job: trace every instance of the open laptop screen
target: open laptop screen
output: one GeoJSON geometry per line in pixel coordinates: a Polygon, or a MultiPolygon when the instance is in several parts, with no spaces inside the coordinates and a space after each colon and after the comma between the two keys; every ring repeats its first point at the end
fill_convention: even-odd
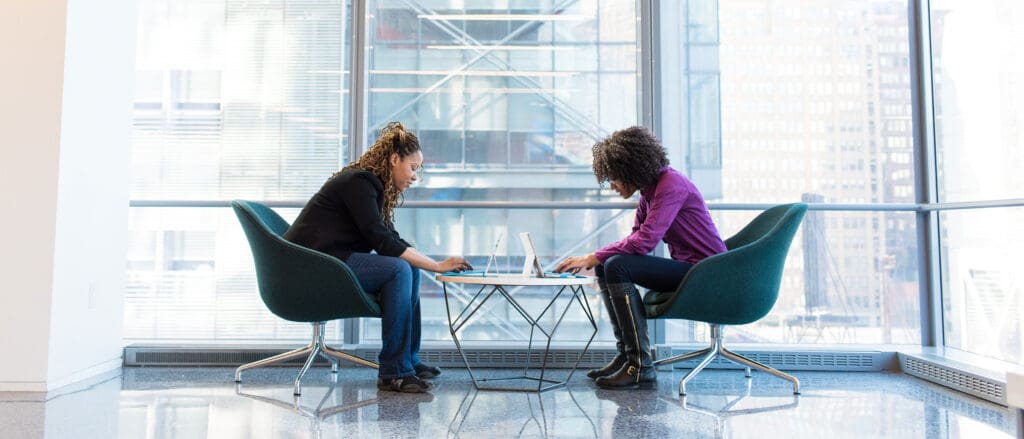
{"type": "Polygon", "coordinates": [[[519,235],[526,255],[522,271],[522,275],[525,277],[529,277],[533,276],[538,277],[544,277],[544,271],[538,259],[536,251],[531,238],[529,232],[521,232],[519,235]]]}
{"type": "Polygon", "coordinates": [[[496,255],[501,242],[503,238],[503,234],[499,234],[494,244],[487,263],[484,270],[470,270],[458,272],[448,272],[443,275],[471,276],[486,276],[489,274],[492,267],[497,269],[496,255]]]}
{"type": "Polygon", "coordinates": [[[582,278],[587,276],[580,275],[570,272],[557,273],[555,272],[545,272],[540,264],[535,247],[530,236],[529,232],[522,232],[519,234],[526,256],[524,263],[522,273],[522,277],[559,278],[582,278]]]}

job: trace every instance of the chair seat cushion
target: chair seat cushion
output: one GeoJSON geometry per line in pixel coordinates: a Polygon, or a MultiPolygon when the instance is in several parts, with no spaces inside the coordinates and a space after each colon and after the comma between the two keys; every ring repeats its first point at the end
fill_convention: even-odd
{"type": "Polygon", "coordinates": [[[648,291],[643,299],[644,304],[649,306],[662,304],[672,298],[676,295],[676,291],[665,292],[653,291],[648,291]]]}
{"type": "Polygon", "coordinates": [[[648,317],[658,316],[665,311],[665,304],[669,302],[677,293],[677,291],[659,292],[661,291],[651,291],[647,292],[643,299],[646,312],[648,317]]]}

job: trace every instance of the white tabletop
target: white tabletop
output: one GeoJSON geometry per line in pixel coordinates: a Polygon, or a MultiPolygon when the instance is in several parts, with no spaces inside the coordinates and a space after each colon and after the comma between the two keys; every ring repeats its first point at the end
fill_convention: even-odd
{"type": "Polygon", "coordinates": [[[446,282],[464,284],[493,285],[534,286],[553,286],[586,285],[590,284],[594,282],[594,278],[588,276],[574,275],[570,275],[566,277],[547,277],[543,278],[535,277],[524,277],[518,273],[496,273],[485,276],[477,275],[469,275],[463,276],[438,274],[434,277],[439,281],[446,282]]]}

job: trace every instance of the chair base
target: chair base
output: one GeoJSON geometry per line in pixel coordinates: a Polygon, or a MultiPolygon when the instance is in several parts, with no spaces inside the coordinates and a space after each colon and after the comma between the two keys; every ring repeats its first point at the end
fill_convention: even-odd
{"type": "Polygon", "coordinates": [[[689,372],[681,380],[679,386],[679,395],[685,395],[685,387],[688,382],[715,359],[721,356],[735,363],[745,367],[746,377],[751,378],[751,367],[760,370],[793,383],[793,394],[800,394],[799,380],[793,376],[730,351],[723,346],[722,325],[710,324],[712,339],[712,346],[696,351],[668,358],[655,361],[655,366],[693,359],[704,356],[702,360],[689,372]]]}
{"type": "Polygon", "coordinates": [[[241,373],[246,370],[270,365],[306,356],[307,358],[294,383],[294,395],[301,395],[301,380],[318,356],[331,363],[331,373],[337,373],[339,360],[346,360],[361,365],[376,369],[380,368],[378,364],[334,349],[326,345],[324,341],[324,322],[314,322],[313,327],[313,334],[311,343],[304,347],[276,355],[268,358],[245,364],[237,368],[235,372],[235,383],[241,383],[241,373]]]}

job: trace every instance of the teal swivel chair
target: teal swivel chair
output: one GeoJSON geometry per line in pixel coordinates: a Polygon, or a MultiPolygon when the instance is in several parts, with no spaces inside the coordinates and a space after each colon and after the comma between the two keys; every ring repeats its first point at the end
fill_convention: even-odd
{"type": "Polygon", "coordinates": [[[326,359],[332,365],[332,372],[336,373],[339,359],[378,369],[378,364],[331,348],[324,343],[324,322],[338,319],[382,316],[379,306],[371,296],[364,292],[351,270],[340,260],[332,256],[303,247],[285,240],[283,235],[290,225],[271,209],[264,205],[250,201],[234,200],[231,204],[247,237],[254,259],[259,292],[266,307],[275,315],[289,321],[310,323],[313,328],[312,341],[307,346],[237,367],[234,380],[241,383],[241,374],[244,370],[305,357],[305,362],[294,382],[294,395],[301,395],[301,379],[318,357],[326,359]]]}
{"type": "Polygon", "coordinates": [[[705,322],[710,324],[711,346],[694,352],[655,361],[656,366],[703,357],[697,365],[680,380],[679,395],[685,395],[685,384],[720,355],[746,368],[746,375],[750,378],[750,367],[756,368],[792,382],[794,395],[800,392],[797,378],[732,352],[723,346],[723,326],[728,325],[741,325],[757,321],[771,310],[778,296],[784,263],[792,240],[808,208],[803,202],[772,207],[759,215],[735,235],[725,240],[728,251],[704,259],[691,268],[674,292],[648,292],[644,299],[645,307],[649,319],[682,319],[705,322]]]}

